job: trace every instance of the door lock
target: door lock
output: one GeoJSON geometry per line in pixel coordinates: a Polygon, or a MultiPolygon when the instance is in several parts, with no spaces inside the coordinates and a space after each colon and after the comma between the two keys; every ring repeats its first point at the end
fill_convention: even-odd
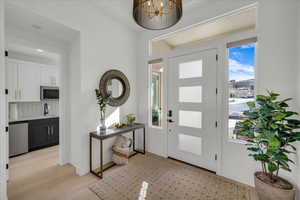
{"type": "Polygon", "coordinates": [[[168,113],[168,117],[172,117],[172,110],[169,110],[168,113]]]}

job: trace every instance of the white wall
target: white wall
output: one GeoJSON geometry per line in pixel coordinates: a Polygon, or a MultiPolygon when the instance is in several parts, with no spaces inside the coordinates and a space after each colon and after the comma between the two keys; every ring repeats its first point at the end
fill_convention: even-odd
{"type": "MultiPolygon", "coordinates": [[[[37,13],[48,18],[80,31],[80,42],[76,44],[81,47],[80,58],[80,66],[75,65],[70,68],[70,93],[71,117],[70,121],[71,129],[71,163],[75,165],[78,174],[82,175],[89,171],[89,146],[88,133],[96,129],[99,119],[99,110],[95,100],[94,89],[98,87],[99,81],[102,74],[106,71],[112,69],[118,69],[124,72],[130,81],[131,87],[131,94],[129,100],[120,109],[120,117],[122,118],[128,113],[136,113],[137,108],[136,93],[136,34],[128,28],[109,18],[102,15],[100,10],[97,9],[90,4],[83,1],[81,2],[39,2],[32,0],[25,2],[21,0],[14,0],[9,3],[14,3],[32,10],[37,13]]],[[[73,59],[79,53],[72,52],[70,56],[73,59]]],[[[105,161],[107,162],[109,158],[108,152],[106,152],[105,161]]],[[[104,144],[109,146],[114,141],[110,141],[104,144]]],[[[107,112],[112,112],[112,109],[107,112]]]]}
{"type": "MultiPolygon", "coordinates": [[[[283,98],[288,97],[297,98],[297,66],[296,43],[297,39],[296,20],[296,0],[290,0],[286,1],[278,0],[258,0],[258,24],[257,33],[258,37],[257,74],[257,89],[259,93],[265,93],[265,89],[269,89],[281,93],[283,98]]],[[[144,103],[148,103],[147,82],[147,71],[148,73],[147,61],[156,58],[148,56],[148,41],[161,36],[167,33],[175,31],[187,26],[205,21],[228,12],[256,2],[257,1],[245,1],[235,0],[237,1],[225,0],[197,10],[194,14],[186,17],[177,25],[169,30],[150,32],[145,32],[140,39],[139,45],[139,49],[144,49],[139,51],[139,64],[138,73],[144,76],[138,81],[139,105],[139,118],[146,122],[148,121],[147,108],[144,103]]],[[[219,164],[218,174],[250,185],[254,184],[253,177],[253,173],[258,167],[257,163],[248,158],[245,146],[237,143],[228,142],[226,125],[222,124],[222,129],[220,133],[222,137],[221,149],[222,157],[219,164]]],[[[155,153],[163,156],[167,156],[164,149],[166,137],[165,132],[154,130],[150,128],[148,135],[148,150],[155,153]]],[[[224,47],[219,46],[221,43],[215,45],[222,57],[220,62],[222,70],[225,72],[226,63],[224,61],[224,47]]],[[[292,174],[284,173],[280,174],[296,184],[297,180],[297,168],[292,174]]],[[[222,90],[222,98],[226,98],[225,90],[222,90]]],[[[297,110],[295,99],[291,104],[297,110]]],[[[228,123],[223,118],[222,122],[228,123]]]]}
{"type": "MultiPolygon", "coordinates": [[[[294,98],[291,102],[292,109],[297,110],[297,84],[295,84],[298,78],[297,75],[297,31],[297,0],[290,0],[284,2],[280,0],[261,0],[260,2],[258,23],[259,41],[258,74],[258,84],[259,92],[263,93],[266,88],[270,89],[280,93],[283,98],[288,97],[294,98]]],[[[294,184],[297,180],[297,171],[293,165],[294,173],[284,173],[280,176],[288,177],[294,184]]]]}
{"type": "MultiPolygon", "coordinates": [[[[296,106],[297,92],[297,84],[295,84],[297,77],[297,68],[296,64],[297,60],[295,40],[297,41],[296,23],[297,25],[296,16],[297,12],[296,7],[296,1],[290,0],[288,2],[279,0],[260,0],[258,8],[258,26],[257,30],[258,34],[257,74],[257,94],[265,94],[267,89],[281,94],[283,99],[290,97],[295,99],[289,103],[291,103],[292,109],[298,110],[296,106]]],[[[224,141],[223,142],[223,154],[222,175],[242,182],[247,184],[254,185],[252,175],[259,167],[246,157],[247,153],[244,146],[239,144],[234,144],[224,141]]],[[[293,173],[288,173],[281,171],[280,175],[295,183],[297,182],[297,169],[292,165],[293,173]]]]}

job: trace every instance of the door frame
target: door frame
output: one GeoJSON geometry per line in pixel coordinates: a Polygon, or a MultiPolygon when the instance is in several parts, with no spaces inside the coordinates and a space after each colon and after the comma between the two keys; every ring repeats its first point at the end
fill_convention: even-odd
{"type": "MultiPolygon", "coordinates": [[[[237,33],[221,38],[193,45],[189,47],[177,49],[170,52],[159,55],[153,56],[149,56],[145,57],[145,63],[147,67],[148,77],[148,88],[150,88],[151,81],[150,77],[151,73],[148,63],[152,61],[161,59],[164,67],[164,93],[167,94],[167,88],[166,86],[167,82],[168,66],[168,62],[169,58],[190,54],[212,49],[216,49],[218,54],[217,69],[217,87],[218,91],[217,98],[217,119],[218,124],[217,131],[217,167],[216,174],[221,175],[223,174],[222,165],[223,161],[222,152],[223,146],[229,142],[228,139],[227,121],[228,117],[227,110],[228,112],[228,100],[224,98],[228,97],[228,89],[227,84],[222,84],[228,80],[228,63],[226,43],[237,41],[254,37],[258,37],[256,29],[242,32],[237,33]]],[[[165,126],[158,131],[163,135],[164,144],[163,151],[158,154],[164,157],[168,157],[168,144],[167,127],[165,126]]],[[[169,96],[165,95],[164,102],[165,106],[163,112],[167,114],[167,107],[168,97],[169,96]]],[[[157,131],[157,129],[150,126],[148,128],[149,132],[153,131],[157,131]]],[[[151,106],[148,100],[148,109],[151,106]]],[[[149,117],[150,115],[148,112],[148,122],[150,121],[149,117]]],[[[150,139],[150,134],[148,134],[148,142],[150,139]]],[[[166,121],[166,118],[162,119],[166,121]]],[[[234,143],[231,145],[235,145],[234,143]]]]}
{"type": "Polygon", "coordinates": [[[7,195],[6,166],[6,162],[7,158],[6,157],[7,153],[6,136],[5,128],[7,123],[6,114],[6,105],[5,84],[5,56],[4,52],[5,52],[4,46],[5,48],[4,31],[4,0],[0,0],[0,53],[0,106],[0,158],[0,199],[8,200],[7,199],[7,195]]]}
{"type": "MultiPolygon", "coordinates": [[[[61,58],[57,65],[59,68],[59,73],[61,96],[59,100],[59,122],[60,124],[59,129],[60,133],[59,140],[59,159],[58,161],[59,165],[64,165],[71,162],[70,153],[70,124],[69,117],[70,119],[69,106],[69,78],[69,61],[70,57],[68,52],[72,49],[56,46],[52,46],[45,43],[41,42],[41,46],[45,46],[45,50],[58,54],[61,58]]],[[[7,96],[5,93],[6,86],[5,65],[5,58],[4,51],[5,53],[4,22],[4,11],[5,7],[4,4],[4,0],[0,0],[0,49],[1,53],[0,58],[0,112],[0,149],[0,199],[7,200],[7,184],[8,170],[6,169],[7,159],[8,152],[7,151],[8,145],[6,141],[7,134],[5,131],[5,127],[8,126],[8,114],[6,111],[6,107],[8,107],[7,96]]],[[[30,45],[36,45],[34,42],[30,45]]],[[[80,35],[78,35],[79,41],[80,39],[80,35]]]]}

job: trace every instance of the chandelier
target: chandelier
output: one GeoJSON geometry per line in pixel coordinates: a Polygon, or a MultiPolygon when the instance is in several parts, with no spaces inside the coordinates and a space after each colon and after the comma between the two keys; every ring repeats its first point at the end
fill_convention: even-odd
{"type": "Polygon", "coordinates": [[[168,28],[174,25],[181,19],[182,15],[182,0],[134,0],[133,12],[133,16],[137,24],[143,27],[144,28],[152,30],[160,30],[168,28]]]}

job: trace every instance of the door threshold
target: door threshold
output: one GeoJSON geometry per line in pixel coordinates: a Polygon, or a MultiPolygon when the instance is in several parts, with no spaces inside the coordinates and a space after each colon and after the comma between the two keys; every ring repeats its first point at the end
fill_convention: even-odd
{"type": "Polygon", "coordinates": [[[213,174],[216,174],[216,172],[202,167],[192,164],[191,164],[187,162],[183,161],[170,157],[167,158],[181,163],[197,168],[198,168],[202,170],[206,171],[213,174]]]}

